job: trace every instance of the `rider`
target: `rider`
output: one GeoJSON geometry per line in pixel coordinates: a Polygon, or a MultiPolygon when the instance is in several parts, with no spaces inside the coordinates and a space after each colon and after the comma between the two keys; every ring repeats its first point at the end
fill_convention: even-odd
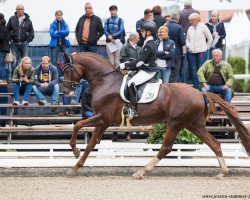
{"type": "Polygon", "coordinates": [[[156,59],[156,55],[157,47],[153,37],[153,35],[155,35],[157,31],[157,27],[155,23],[151,21],[146,21],[142,26],[140,30],[142,36],[145,40],[140,54],[138,59],[130,61],[123,63],[120,64],[120,69],[126,69],[131,70],[138,71],[136,75],[131,78],[128,83],[128,87],[129,95],[130,102],[128,106],[130,111],[130,117],[135,117],[139,116],[136,110],[137,102],[136,93],[136,86],[137,86],[145,82],[155,76],[157,69],[155,61],[156,59]]]}

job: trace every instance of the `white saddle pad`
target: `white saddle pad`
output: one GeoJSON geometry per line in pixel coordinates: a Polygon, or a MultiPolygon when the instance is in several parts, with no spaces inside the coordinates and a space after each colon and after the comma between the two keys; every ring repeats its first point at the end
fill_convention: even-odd
{"type": "MultiPolygon", "coordinates": [[[[159,81],[155,83],[147,83],[147,84],[144,90],[141,99],[136,103],[148,103],[153,101],[157,98],[160,86],[162,84],[162,80],[160,78],[159,81]]],[[[125,75],[123,79],[123,81],[120,90],[120,95],[122,99],[126,102],[130,102],[129,101],[125,96],[124,93],[124,89],[128,75],[125,75]]]]}

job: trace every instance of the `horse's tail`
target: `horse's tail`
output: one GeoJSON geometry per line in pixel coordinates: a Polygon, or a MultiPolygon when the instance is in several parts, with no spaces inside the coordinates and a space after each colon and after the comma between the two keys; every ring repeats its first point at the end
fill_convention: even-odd
{"type": "Polygon", "coordinates": [[[209,92],[203,92],[203,96],[204,95],[208,98],[209,104],[209,106],[212,110],[213,112],[214,105],[216,103],[217,103],[221,106],[231,122],[235,127],[238,133],[242,143],[248,155],[250,156],[250,134],[248,130],[239,117],[239,116],[233,105],[230,105],[217,95],[209,92]],[[213,105],[211,105],[212,103],[213,105]]]}

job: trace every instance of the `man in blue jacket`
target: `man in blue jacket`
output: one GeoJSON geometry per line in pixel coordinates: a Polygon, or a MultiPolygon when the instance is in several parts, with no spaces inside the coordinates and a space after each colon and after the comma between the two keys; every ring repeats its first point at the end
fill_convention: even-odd
{"type": "MultiPolygon", "coordinates": [[[[117,11],[118,9],[116,5],[113,5],[109,7],[109,12],[110,10],[111,17],[106,20],[104,27],[104,32],[106,36],[106,42],[112,44],[116,44],[117,40],[121,40],[119,41],[124,44],[125,42],[125,36],[124,23],[123,19],[119,18],[117,14],[117,11]]],[[[106,45],[107,52],[109,60],[113,66],[119,66],[120,62],[120,52],[121,48],[119,48],[115,51],[110,51],[109,46],[110,45],[106,45]]]]}
{"type": "MultiPolygon", "coordinates": [[[[54,66],[50,63],[50,58],[47,56],[43,56],[41,59],[41,64],[35,68],[35,85],[33,85],[33,90],[38,100],[38,105],[43,105],[47,104],[47,101],[43,94],[45,94],[52,95],[52,99],[51,104],[53,105],[57,105],[60,103],[58,102],[59,94],[58,74],[56,67],[54,66]]],[[[57,109],[53,108],[51,108],[52,112],[53,112],[57,109]]]]}
{"type": "Polygon", "coordinates": [[[174,61],[175,64],[174,65],[171,69],[171,74],[169,82],[171,83],[176,82],[177,82],[181,65],[181,61],[183,56],[183,46],[187,45],[186,44],[183,27],[178,24],[178,23],[180,15],[177,13],[172,13],[170,19],[170,21],[167,25],[167,26],[169,30],[169,38],[175,42],[175,46],[174,61]]]}

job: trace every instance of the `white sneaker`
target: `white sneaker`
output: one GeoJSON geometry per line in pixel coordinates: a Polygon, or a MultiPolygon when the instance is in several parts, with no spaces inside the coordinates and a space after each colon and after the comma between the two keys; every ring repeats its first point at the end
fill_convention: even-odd
{"type": "Polygon", "coordinates": [[[24,106],[28,106],[28,101],[24,101],[23,99],[22,104],[24,106]]]}
{"type": "Polygon", "coordinates": [[[75,100],[71,100],[71,105],[77,105],[77,102],[75,100]]]}
{"type": "Polygon", "coordinates": [[[12,105],[17,106],[21,103],[18,101],[14,101],[12,104],[12,105]]]}

